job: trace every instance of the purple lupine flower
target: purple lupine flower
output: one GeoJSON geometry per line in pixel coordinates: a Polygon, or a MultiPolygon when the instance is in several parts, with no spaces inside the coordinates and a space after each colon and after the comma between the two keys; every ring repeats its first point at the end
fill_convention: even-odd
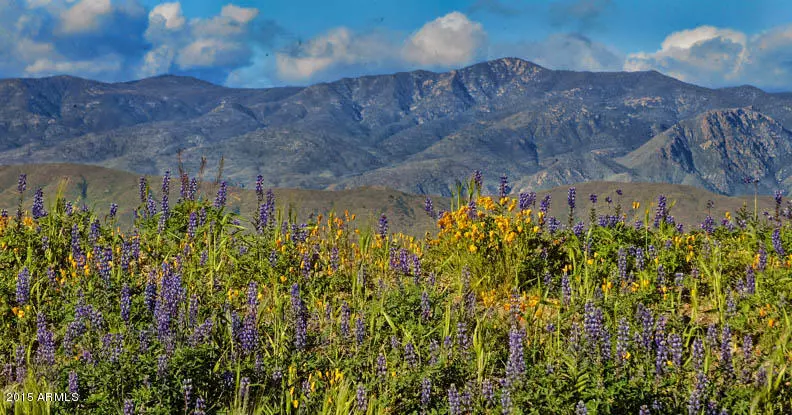
{"type": "Polygon", "coordinates": [[[32,218],[37,219],[44,217],[48,215],[44,207],[43,192],[42,188],[38,188],[34,196],[34,200],[32,208],[32,218]]]}
{"type": "Polygon", "coordinates": [[[27,184],[27,180],[26,182],[27,175],[25,174],[20,174],[18,180],[18,185],[17,189],[18,193],[22,193],[26,190],[27,184]]]}
{"type": "Polygon", "coordinates": [[[214,202],[214,207],[220,209],[225,207],[227,196],[227,184],[224,179],[220,184],[215,201],[214,202]]]}
{"type": "Polygon", "coordinates": [[[482,171],[478,170],[474,170],[473,175],[473,181],[474,185],[477,189],[481,189],[483,185],[482,171]]]}
{"type": "Polygon", "coordinates": [[[695,387],[688,401],[688,415],[694,415],[698,414],[702,408],[702,404],[701,400],[705,397],[708,381],[705,373],[701,372],[697,372],[697,378],[695,387]]]}
{"type": "Polygon", "coordinates": [[[183,381],[182,389],[185,405],[184,412],[189,414],[189,410],[191,405],[191,395],[193,387],[192,386],[192,379],[188,378],[183,381]]]}
{"type": "Polygon", "coordinates": [[[651,350],[652,334],[654,323],[654,318],[651,311],[641,303],[639,303],[636,312],[636,320],[641,323],[642,330],[640,334],[640,343],[645,351],[651,350]]]}
{"type": "Polygon", "coordinates": [[[130,312],[131,303],[130,292],[130,288],[128,284],[124,283],[121,291],[120,308],[121,317],[123,321],[127,324],[129,324],[130,312]]]}
{"type": "Polygon", "coordinates": [[[439,344],[436,339],[432,339],[430,340],[429,349],[429,366],[433,366],[437,363],[438,359],[439,344]]]}
{"type": "Polygon", "coordinates": [[[682,340],[678,333],[673,333],[668,336],[668,341],[673,364],[678,371],[681,366],[682,350],[682,340]]]}
{"type": "Polygon", "coordinates": [[[571,295],[572,295],[570,283],[569,278],[565,271],[561,280],[561,288],[563,304],[568,306],[571,302],[571,295]]]}
{"type": "Polygon", "coordinates": [[[37,336],[38,346],[37,355],[39,362],[52,367],[55,363],[55,345],[52,332],[47,329],[45,316],[40,313],[37,317],[37,336]]]}
{"type": "Polygon", "coordinates": [[[457,331],[456,336],[457,342],[463,355],[467,355],[466,354],[470,345],[470,339],[467,333],[467,325],[462,321],[457,322],[457,331]]]}
{"type": "Polygon", "coordinates": [[[423,291],[421,297],[421,316],[424,321],[431,319],[432,313],[429,297],[428,293],[425,291],[423,291]]]}
{"type": "Polygon", "coordinates": [[[477,217],[477,205],[475,200],[470,200],[467,206],[468,217],[472,219],[478,218],[477,217]]]}
{"type": "Polygon", "coordinates": [[[649,409],[648,409],[647,405],[642,405],[639,409],[639,415],[650,415],[649,409]]]}
{"type": "Polygon", "coordinates": [[[417,366],[417,357],[413,343],[409,341],[405,343],[404,350],[404,359],[409,367],[414,368],[417,366]]]}
{"type": "Polygon", "coordinates": [[[356,391],[356,406],[359,412],[366,413],[368,408],[368,402],[366,394],[366,390],[363,384],[359,384],[356,391]]]}
{"type": "Polygon", "coordinates": [[[519,207],[520,211],[524,211],[530,208],[535,202],[536,196],[536,192],[531,192],[527,193],[520,193],[519,198],[519,207]]]}
{"type": "Polygon", "coordinates": [[[356,318],[355,325],[355,337],[358,345],[362,345],[365,339],[365,331],[366,333],[364,317],[360,315],[356,318]]]}
{"type": "Polygon", "coordinates": [[[753,350],[753,337],[749,334],[745,334],[743,340],[743,345],[742,349],[743,355],[743,364],[742,379],[744,383],[750,383],[751,379],[751,369],[753,350]]]}
{"type": "Polygon", "coordinates": [[[146,200],[147,190],[147,181],[145,177],[146,176],[141,176],[139,180],[139,189],[140,203],[142,204],[146,203],[147,199],[146,200]]]}
{"type": "Polygon", "coordinates": [[[512,403],[510,391],[509,387],[504,383],[502,383],[501,392],[501,406],[503,415],[507,415],[511,414],[512,410],[512,403]]]}
{"type": "Polygon", "coordinates": [[[386,359],[384,354],[380,353],[377,358],[376,363],[376,369],[378,377],[382,378],[386,378],[387,376],[387,364],[386,359]]]}
{"type": "Polygon", "coordinates": [[[630,335],[630,326],[628,320],[625,318],[621,318],[618,325],[617,334],[616,354],[618,359],[619,363],[625,363],[629,347],[630,335]]]}
{"type": "Polygon", "coordinates": [[[540,203],[540,206],[539,211],[546,215],[550,207],[551,199],[551,195],[547,194],[540,203]]]}
{"type": "Polygon", "coordinates": [[[451,384],[448,390],[449,415],[461,415],[460,404],[460,398],[456,388],[454,384],[451,384]]]}
{"type": "Polygon", "coordinates": [[[712,322],[708,327],[706,336],[707,344],[711,348],[715,348],[718,344],[718,334],[716,325],[712,322]]]}
{"type": "Polygon", "coordinates": [[[148,197],[147,206],[146,204],[147,209],[147,213],[148,217],[153,217],[156,213],[157,212],[156,203],[152,196],[149,193],[148,197]]]}
{"type": "Polygon", "coordinates": [[[304,307],[300,294],[299,283],[293,283],[291,290],[291,301],[294,318],[295,334],[295,347],[299,350],[304,350],[307,344],[307,325],[304,307]]]}
{"type": "Polygon", "coordinates": [[[68,391],[70,394],[74,394],[78,393],[79,389],[79,387],[78,374],[73,370],[72,369],[69,373],[68,382],[68,391]]]}
{"type": "Polygon", "coordinates": [[[711,234],[714,230],[714,220],[711,216],[707,215],[704,220],[700,226],[702,230],[704,230],[707,234],[711,234]]]}
{"type": "Polygon", "coordinates": [[[135,405],[133,400],[132,399],[128,399],[124,401],[123,415],[134,415],[135,413],[135,405]]]}
{"type": "Polygon", "coordinates": [[[780,235],[780,228],[776,228],[773,233],[772,236],[772,244],[774,249],[779,256],[783,256],[785,255],[785,251],[783,247],[782,242],[780,235]]]}
{"type": "Polygon", "coordinates": [[[191,178],[187,194],[187,198],[190,200],[195,200],[196,194],[198,189],[197,180],[196,178],[191,178]]]}
{"type": "Polygon", "coordinates": [[[340,325],[341,337],[345,338],[349,336],[351,311],[346,301],[344,301],[341,306],[341,320],[340,325]]]}
{"type": "Polygon", "coordinates": [[[187,233],[190,239],[193,239],[195,236],[195,231],[197,227],[197,222],[198,220],[196,212],[190,212],[189,218],[188,222],[187,233]]]}
{"type": "Polygon", "coordinates": [[[598,198],[596,194],[590,194],[589,198],[591,203],[596,205],[598,198]]]}
{"type": "Polygon", "coordinates": [[[377,233],[381,238],[386,238],[388,230],[388,221],[386,216],[383,212],[380,217],[378,222],[377,233]]]}
{"type": "Polygon", "coordinates": [[[638,247],[636,247],[634,253],[634,257],[636,266],[639,270],[643,270],[644,265],[645,261],[645,256],[642,248],[638,247]]]}
{"type": "Polygon", "coordinates": [[[574,233],[577,237],[581,237],[585,230],[585,226],[584,222],[580,221],[572,228],[574,233]]]}
{"type": "Polygon", "coordinates": [[[617,259],[618,281],[623,282],[627,280],[627,251],[623,248],[619,248],[618,253],[617,259]]]}
{"type": "Polygon", "coordinates": [[[432,388],[431,379],[424,377],[421,382],[420,397],[420,402],[421,406],[425,411],[428,407],[431,399],[431,392],[432,388]]]}
{"type": "Polygon", "coordinates": [[[551,216],[548,220],[548,229],[551,235],[552,234],[553,234],[559,229],[560,225],[560,221],[558,220],[553,216],[551,216]]]}
{"type": "Polygon", "coordinates": [[[667,341],[665,333],[665,327],[667,318],[663,314],[657,319],[655,331],[655,346],[656,350],[655,367],[655,372],[656,376],[661,376],[664,371],[664,365],[667,359],[667,356],[669,352],[667,346],[667,341]]]}
{"type": "Polygon", "coordinates": [[[259,174],[257,177],[255,186],[255,190],[257,197],[258,203],[262,203],[264,199],[263,182],[263,176],[259,174]]]}
{"type": "Polygon", "coordinates": [[[568,200],[567,198],[568,205],[571,211],[575,210],[576,200],[576,188],[571,186],[568,190],[568,200]]]}
{"type": "Polygon", "coordinates": [[[509,356],[506,369],[506,377],[510,385],[524,374],[526,368],[524,359],[523,344],[524,332],[513,325],[509,332],[509,356]]]}
{"type": "Polygon", "coordinates": [[[694,369],[698,372],[703,368],[704,358],[704,353],[705,353],[703,341],[699,338],[696,338],[693,343],[692,348],[692,360],[694,365],[694,369]]]}
{"type": "Polygon", "coordinates": [[[211,333],[213,327],[213,323],[210,317],[206,319],[203,323],[196,327],[190,339],[190,345],[195,346],[201,344],[207,341],[211,333]]]}
{"type": "Polygon", "coordinates": [[[28,302],[30,293],[30,275],[29,271],[27,267],[23,267],[23,268],[18,274],[16,286],[16,301],[18,305],[24,305],[28,302]]]}
{"type": "Polygon", "coordinates": [[[102,252],[100,256],[99,273],[104,282],[109,285],[110,281],[111,263],[113,255],[111,247],[105,247],[102,252]]]}
{"type": "Polygon", "coordinates": [[[481,395],[484,400],[485,408],[493,404],[495,397],[494,389],[491,379],[486,378],[482,381],[481,390],[481,395]]]}
{"type": "Polygon", "coordinates": [[[759,271],[763,271],[765,269],[767,261],[767,253],[763,247],[759,247],[758,252],[758,256],[759,258],[757,268],[759,271]]]}
{"type": "Polygon", "coordinates": [[[582,401],[578,401],[575,408],[575,414],[578,415],[586,415],[588,414],[588,410],[584,402],[582,401]]]}
{"type": "Polygon", "coordinates": [[[429,217],[433,218],[435,217],[435,213],[433,205],[431,198],[427,195],[425,199],[424,208],[425,211],[429,217]]]}
{"type": "Polygon", "coordinates": [[[239,332],[239,342],[244,353],[248,355],[254,352],[258,344],[258,332],[256,324],[256,314],[252,312],[248,312],[245,317],[239,332]]]}
{"type": "Polygon", "coordinates": [[[508,184],[508,180],[506,175],[502,175],[500,178],[499,190],[499,194],[500,198],[506,197],[510,192],[511,188],[508,184]]]}
{"type": "Polygon", "coordinates": [[[157,376],[163,379],[167,373],[168,369],[168,357],[165,355],[159,355],[158,358],[157,372],[157,376]]]}
{"type": "Polygon", "coordinates": [[[732,335],[731,330],[728,324],[724,324],[721,335],[721,349],[720,360],[724,371],[729,378],[733,375],[733,369],[731,352],[732,344],[732,335]]]}
{"type": "Polygon", "coordinates": [[[23,383],[27,377],[26,354],[24,345],[19,345],[15,351],[16,380],[17,383],[23,383]]]}
{"type": "Polygon", "coordinates": [[[654,219],[654,226],[655,228],[659,227],[661,221],[665,221],[668,215],[667,206],[667,200],[665,195],[660,195],[658,198],[658,202],[654,219]]]}

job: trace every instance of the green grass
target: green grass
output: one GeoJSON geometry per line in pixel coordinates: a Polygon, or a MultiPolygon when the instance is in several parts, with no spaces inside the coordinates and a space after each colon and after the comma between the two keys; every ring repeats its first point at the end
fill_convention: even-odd
{"type": "MultiPolygon", "coordinates": [[[[177,203],[178,181],[172,180],[169,217],[141,215],[124,233],[104,209],[65,213],[68,191],[45,187],[47,215],[34,220],[28,215],[38,180],[31,169],[22,202],[23,221],[14,219],[20,194],[8,195],[9,215],[0,228],[0,370],[3,391],[78,393],[77,403],[3,402],[0,413],[123,413],[125,404],[144,414],[194,413],[200,397],[207,413],[243,414],[452,413],[458,406],[463,413],[638,413],[665,414],[688,413],[691,401],[702,403],[689,412],[704,415],[709,405],[732,414],[783,414],[791,412],[792,323],[789,312],[792,235],[787,218],[767,218],[714,197],[714,207],[697,206],[695,190],[667,193],[671,216],[715,216],[711,232],[691,223],[680,232],[665,214],[654,227],[657,197],[648,193],[665,187],[594,183],[577,186],[577,205],[568,219],[567,189],[554,189],[548,215],[538,212],[543,191],[534,205],[521,212],[515,199],[496,200],[462,191],[428,237],[418,238],[390,230],[381,234],[375,222],[379,212],[357,220],[340,210],[303,219],[278,195],[274,222],[260,233],[235,223],[255,220],[256,192],[238,217],[231,206],[213,207],[215,188],[204,187],[198,198],[177,203]],[[624,216],[613,226],[553,227],[616,213],[618,203],[624,216]],[[587,194],[596,190],[600,196],[594,212],[587,194]],[[190,230],[189,217],[206,217],[190,230]],[[472,197],[478,214],[467,211],[472,197]],[[720,212],[730,211],[722,226],[720,212]],[[681,212],[691,206],[704,212],[681,212]],[[650,226],[636,228],[636,219],[650,226]],[[616,185],[625,190],[617,199],[616,185]]],[[[111,190],[124,212],[138,207],[136,179],[130,178],[129,191],[111,190]]],[[[16,192],[3,169],[1,187],[16,192]]],[[[161,182],[149,181],[157,197],[161,182]]],[[[760,203],[775,215],[775,205],[760,203]]]]}

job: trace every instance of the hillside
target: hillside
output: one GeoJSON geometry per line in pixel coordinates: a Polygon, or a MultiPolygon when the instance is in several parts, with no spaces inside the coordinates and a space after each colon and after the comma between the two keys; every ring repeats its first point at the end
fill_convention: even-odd
{"type": "MultiPolygon", "coordinates": [[[[702,158],[690,176],[634,169],[635,164],[618,162],[675,126],[701,122],[700,131],[718,129],[717,119],[702,114],[736,108],[748,108],[759,117],[773,121],[775,130],[792,128],[792,97],[788,94],[770,94],[753,87],[710,89],[688,84],[654,71],[593,73],[551,70],[517,58],[503,58],[443,73],[419,71],[345,79],[303,87],[260,89],[230,89],[187,77],[163,76],[132,82],[109,84],[71,77],[0,80],[0,164],[57,163],[91,164],[143,174],[158,174],[172,166],[181,148],[187,169],[196,170],[202,156],[209,156],[210,168],[216,167],[221,155],[225,156],[225,173],[232,181],[249,185],[257,174],[263,174],[268,185],[281,188],[332,189],[383,186],[410,193],[451,194],[455,180],[478,168],[487,176],[486,188],[495,192],[499,175],[507,174],[517,190],[544,189],[589,180],[642,181],[671,181],[677,183],[709,183],[708,172],[727,171],[731,166],[722,158],[702,158]]],[[[731,131],[735,154],[753,151],[743,143],[761,143],[762,128],[736,128],[731,131]]],[[[764,193],[780,188],[790,191],[790,183],[770,173],[778,168],[767,159],[751,169],[765,172],[760,186],[764,193]]],[[[725,182],[707,188],[729,196],[745,193],[734,175],[726,175],[725,182]]]]}
{"type": "MultiPolygon", "coordinates": [[[[82,201],[80,183],[87,182],[85,204],[100,211],[107,211],[111,202],[120,205],[119,215],[122,225],[128,226],[133,218],[132,209],[139,203],[138,186],[139,176],[126,172],[98,167],[64,164],[43,164],[45,165],[0,166],[0,206],[13,214],[18,201],[17,182],[20,173],[26,173],[28,179],[25,206],[29,210],[33,194],[38,187],[43,187],[47,206],[57,193],[60,180],[67,179],[64,194],[67,200],[82,201]]],[[[382,188],[367,187],[347,190],[328,191],[275,188],[277,207],[286,211],[291,205],[300,220],[308,220],[312,214],[326,214],[332,210],[339,212],[346,210],[357,215],[358,223],[374,225],[382,212],[388,216],[391,229],[420,237],[428,230],[433,230],[437,227],[424,211],[424,197],[382,188]]],[[[631,220],[644,218],[644,209],[655,203],[658,195],[665,194],[669,203],[675,203],[671,212],[679,223],[697,227],[707,214],[707,200],[713,200],[712,216],[718,218],[727,211],[734,213],[744,205],[753,213],[753,197],[728,197],[690,186],[659,183],[586,182],[575,185],[577,193],[577,217],[587,221],[591,205],[589,194],[598,194],[597,207],[599,214],[613,214],[617,203],[621,202],[623,208],[631,220]],[[640,201],[641,207],[636,211],[631,209],[633,201],[640,201]],[[608,195],[614,200],[610,208],[605,199],[608,195]],[[623,197],[616,194],[616,189],[622,189],[623,197]]],[[[256,212],[256,196],[253,190],[230,186],[228,198],[230,209],[249,216],[256,212]]],[[[568,212],[566,203],[568,187],[563,186],[537,192],[537,202],[547,195],[552,196],[550,213],[566,223],[568,212]]],[[[212,175],[207,173],[204,184],[198,192],[213,200],[216,190],[212,175]]],[[[774,211],[774,200],[764,195],[758,199],[760,211],[774,211]]],[[[436,210],[450,208],[450,199],[439,196],[431,196],[436,210]]],[[[147,176],[147,180],[158,198],[162,178],[158,176],[147,176]]],[[[174,172],[171,182],[170,198],[175,201],[179,194],[179,182],[174,172]]]]}

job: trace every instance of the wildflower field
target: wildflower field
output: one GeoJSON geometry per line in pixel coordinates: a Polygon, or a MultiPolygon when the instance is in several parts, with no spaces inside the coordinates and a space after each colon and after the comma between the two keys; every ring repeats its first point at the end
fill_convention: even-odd
{"type": "Polygon", "coordinates": [[[624,194],[578,195],[573,187],[564,201],[530,192],[511,196],[505,176],[498,195],[483,195],[479,172],[458,189],[450,211],[436,211],[427,197],[425,212],[437,221],[436,230],[422,239],[390,232],[384,214],[375,228],[357,226],[353,212],[336,212],[302,224],[279,209],[272,192],[257,186],[259,210],[238,215],[227,210],[225,183],[209,195],[201,192],[199,182],[181,174],[177,199],[168,172],[156,186],[140,181],[140,202],[132,231],[120,233],[116,204],[101,212],[80,208],[57,194],[45,199],[41,189],[28,189],[25,175],[18,179],[19,206],[0,218],[0,384],[3,392],[0,413],[31,414],[327,414],[792,414],[792,325],[789,302],[792,291],[792,238],[789,206],[778,192],[775,211],[763,216],[750,206],[689,228],[674,222],[673,201],[660,194],[651,206],[642,206],[624,194]],[[568,216],[554,217],[548,214],[551,203],[568,207],[568,216]]]}

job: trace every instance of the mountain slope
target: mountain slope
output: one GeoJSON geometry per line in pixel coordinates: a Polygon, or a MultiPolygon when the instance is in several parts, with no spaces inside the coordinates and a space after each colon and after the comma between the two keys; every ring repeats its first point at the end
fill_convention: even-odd
{"type": "Polygon", "coordinates": [[[775,120],[749,108],[709,111],[692,119],[683,121],[655,137],[640,148],[618,160],[636,173],[640,179],[673,183],[691,184],[725,194],[737,193],[745,187],[741,182],[744,177],[758,178],[760,187],[764,192],[769,192],[781,186],[788,187],[792,184],[792,169],[788,168],[792,160],[792,133],[775,120]]]}
{"type": "MultiPolygon", "coordinates": [[[[767,93],[752,87],[710,89],[688,84],[653,71],[604,73],[555,71],[515,58],[503,58],[444,73],[419,71],[345,79],[303,87],[232,90],[187,77],[163,76],[132,82],[109,84],[70,77],[0,80],[0,164],[71,162],[93,164],[145,174],[159,174],[174,164],[180,148],[187,168],[196,171],[203,155],[209,158],[209,167],[216,167],[221,155],[225,157],[224,174],[233,181],[247,183],[258,174],[263,174],[268,185],[317,189],[344,188],[373,184],[391,186],[403,191],[448,194],[455,180],[475,169],[484,170],[488,190],[496,189],[498,176],[506,174],[515,185],[515,190],[552,187],[582,180],[637,180],[633,170],[615,162],[673,126],[712,110],[750,106],[788,129],[792,127],[792,95],[767,93]]],[[[731,194],[740,186],[731,184],[710,188],[731,194]]],[[[728,168],[718,164],[713,170],[728,168]]]]}

